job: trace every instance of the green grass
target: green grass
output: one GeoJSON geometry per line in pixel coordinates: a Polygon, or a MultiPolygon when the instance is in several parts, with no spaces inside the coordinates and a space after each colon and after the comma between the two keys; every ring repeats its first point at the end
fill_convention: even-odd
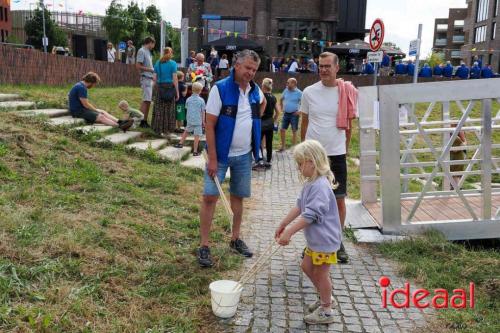
{"type": "Polygon", "coordinates": [[[452,295],[453,289],[462,288],[468,290],[469,282],[475,282],[475,307],[471,309],[447,309],[437,310],[438,317],[436,322],[439,327],[431,330],[435,332],[446,330],[454,332],[471,332],[495,333],[500,331],[500,254],[497,241],[496,247],[488,248],[478,246],[472,247],[468,244],[448,242],[439,232],[429,232],[421,236],[398,242],[389,242],[378,246],[384,255],[396,260],[399,264],[401,274],[427,289],[432,291],[438,288],[444,288],[452,295]]]}
{"type": "MultiPolygon", "coordinates": [[[[228,251],[228,222],[221,209],[217,210],[213,231],[215,267],[209,271],[198,268],[195,255],[199,237],[198,204],[202,187],[202,174],[159,159],[152,153],[131,153],[120,147],[97,146],[95,142],[101,135],[78,136],[63,129],[48,128],[39,118],[19,118],[12,114],[3,114],[0,132],[0,331],[77,332],[212,332],[221,330],[211,312],[208,285],[213,280],[234,276],[241,259],[228,251]]],[[[116,103],[125,96],[134,107],[140,99],[140,88],[98,88],[90,91],[90,99],[97,106],[117,114],[116,103]]],[[[44,106],[63,107],[68,88],[2,86],[2,92],[21,92],[27,99],[48,101],[44,106]]]]}

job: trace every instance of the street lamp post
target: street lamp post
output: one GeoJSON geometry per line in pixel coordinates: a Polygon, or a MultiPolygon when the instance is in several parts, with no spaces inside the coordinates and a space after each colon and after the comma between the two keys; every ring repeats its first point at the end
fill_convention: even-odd
{"type": "Polygon", "coordinates": [[[42,8],[42,12],[43,28],[43,36],[42,43],[44,50],[45,53],[47,53],[47,47],[48,41],[46,35],[45,16],[45,8],[43,0],[40,0],[40,4],[42,8]]]}

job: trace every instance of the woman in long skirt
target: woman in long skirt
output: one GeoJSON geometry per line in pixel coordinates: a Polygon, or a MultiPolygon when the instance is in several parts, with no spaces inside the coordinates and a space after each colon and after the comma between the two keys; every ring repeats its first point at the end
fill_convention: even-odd
{"type": "Polygon", "coordinates": [[[152,123],[152,129],[159,135],[165,135],[174,131],[176,127],[176,115],[175,104],[179,97],[177,74],[177,66],[176,61],[172,60],[173,54],[172,48],[168,47],[164,49],[164,55],[161,59],[157,61],[154,67],[156,75],[156,83],[154,90],[154,103],[152,123]],[[164,85],[171,89],[175,89],[174,97],[168,101],[161,98],[159,91],[159,85],[164,85]]]}

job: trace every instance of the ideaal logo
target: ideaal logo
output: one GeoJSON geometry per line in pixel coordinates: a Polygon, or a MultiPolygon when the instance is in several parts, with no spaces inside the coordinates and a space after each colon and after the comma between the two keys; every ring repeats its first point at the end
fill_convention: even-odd
{"type": "Polygon", "coordinates": [[[409,282],[404,283],[404,288],[397,288],[391,291],[388,299],[387,295],[388,293],[387,288],[391,282],[388,277],[383,276],[379,279],[379,283],[382,288],[382,307],[387,308],[388,301],[395,308],[410,308],[410,301],[416,308],[426,308],[430,306],[437,309],[446,308],[450,307],[455,309],[466,308],[468,303],[469,308],[474,308],[474,296],[475,286],[474,282],[469,282],[469,293],[468,295],[465,289],[454,289],[451,298],[449,298],[448,290],[439,288],[434,290],[434,294],[431,295],[431,292],[425,289],[420,288],[411,292],[409,282]],[[404,295],[404,300],[401,304],[395,300],[396,295],[404,295]],[[423,301],[428,295],[432,296],[431,302],[427,302],[423,301]]]}

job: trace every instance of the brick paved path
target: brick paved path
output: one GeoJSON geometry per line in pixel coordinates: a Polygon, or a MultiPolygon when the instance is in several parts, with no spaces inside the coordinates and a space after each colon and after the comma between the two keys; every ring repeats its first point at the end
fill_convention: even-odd
{"type": "MultiPolygon", "coordinates": [[[[349,264],[333,266],[331,273],[334,288],[333,295],[339,305],[334,311],[336,323],[328,325],[306,325],[302,320],[308,305],[317,299],[315,290],[311,282],[300,270],[300,255],[305,244],[303,236],[301,232],[292,239],[292,243],[273,256],[271,263],[253,279],[245,284],[237,314],[232,318],[221,322],[227,328],[225,332],[388,332],[408,332],[425,325],[428,315],[414,308],[406,309],[382,308],[380,292],[377,281],[383,274],[391,279],[391,285],[402,286],[404,281],[394,275],[394,266],[371,247],[349,243],[344,243],[351,260],[349,264]]],[[[273,238],[275,228],[295,202],[301,186],[298,180],[297,170],[290,153],[275,153],[272,171],[253,172],[252,197],[245,206],[246,214],[244,221],[244,238],[256,254],[253,259],[245,261],[242,272],[252,265],[273,238]]]]}

